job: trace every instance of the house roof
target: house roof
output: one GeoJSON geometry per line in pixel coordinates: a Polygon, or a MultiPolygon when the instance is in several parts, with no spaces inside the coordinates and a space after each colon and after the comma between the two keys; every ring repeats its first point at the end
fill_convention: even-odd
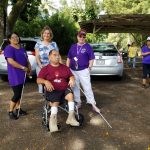
{"type": "Polygon", "coordinates": [[[101,15],[100,14],[99,19],[92,20],[79,22],[80,27],[86,30],[87,32],[92,33],[143,33],[150,34],[150,14],[138,14],[136,15],[101,15]]]}

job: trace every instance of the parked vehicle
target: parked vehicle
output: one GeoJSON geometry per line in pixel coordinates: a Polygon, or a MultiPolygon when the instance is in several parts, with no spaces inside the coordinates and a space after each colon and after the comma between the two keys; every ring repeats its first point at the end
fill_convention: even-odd
{"type": "Polygon", "coordinates": [[[116,47],[111,43],[99,43],[97,44],[91,44],[92,47],[94,51],[95,57],[95,58],[91,72],[91,75],[113,75],[117,76],[121,78],[123,75],[123,61],[122,56],[118,51],[116,47]]]}
{"type": "Polygon", "coordinates": [[[120,51],[120,53],[122,56],[123,60],[127,60],[128,58],[128,52],[127,51],[123,49],[124,50],[120,51]]]}
{"type": "MultiPolygon", "coordinates": [[[[31,65],[32,71],[31,76],[36,76],[36,65],[35,52],[34,47],[37,41],[38,41],[37,37],[36,39],[32,38],[21,38],[21,43],[20,41],[21,47],[24,47],[27,52],[29,60],[31,65]]],[[[8,43],[7,39],[4,39],[0,47],[0,74],[1,78],[5,80],[6,78],[7,80],[7,73],[8,75],[7,68],[7,64],[6,60],[4,56],[4,51],[5,47],[9,44],[8,43]]]]}

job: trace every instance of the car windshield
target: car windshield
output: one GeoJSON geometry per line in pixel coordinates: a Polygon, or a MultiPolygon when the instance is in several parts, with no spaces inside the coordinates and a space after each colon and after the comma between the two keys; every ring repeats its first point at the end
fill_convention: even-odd
{"type": "Polygon", "coordinates": [[[112,45],[108,44],[99,44],[97,45],[92,45],[92,47],[95,53],[96,52],[117,52],[117,50],[114,45],[110,44],[112,45]]]}
{"type": "MultiPolygon", "coordinates": [[[[26,51],[32,51],[33,52],[34,51],[34,47],[36,43],[36,41],[35,41],[21,40],[20,44],[22,48],[23,47],[26,51]]],[[[8,44],[8,43],[6,39],[2,45],[2,48],[0,49],[4,50],[5,48],[8,44]]]]}

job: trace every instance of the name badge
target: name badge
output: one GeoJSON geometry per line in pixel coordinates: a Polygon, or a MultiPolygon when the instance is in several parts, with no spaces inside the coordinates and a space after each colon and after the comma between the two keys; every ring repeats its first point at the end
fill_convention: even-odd
{"type": "Polygon", "coordinates": [[[77,57],[74,57],[74,60],[77,61],[78,61],[77,57]]]}

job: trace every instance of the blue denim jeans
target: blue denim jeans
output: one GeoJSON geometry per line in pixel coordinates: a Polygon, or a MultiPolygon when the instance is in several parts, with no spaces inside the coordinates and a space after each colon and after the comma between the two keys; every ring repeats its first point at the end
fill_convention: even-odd
{"type": "Polygon", "coordinates": [[[130,58],[129,56],[128,61],[128,65],[133,67],[134,69],[136,65],[136,57],[130,58]]]}

